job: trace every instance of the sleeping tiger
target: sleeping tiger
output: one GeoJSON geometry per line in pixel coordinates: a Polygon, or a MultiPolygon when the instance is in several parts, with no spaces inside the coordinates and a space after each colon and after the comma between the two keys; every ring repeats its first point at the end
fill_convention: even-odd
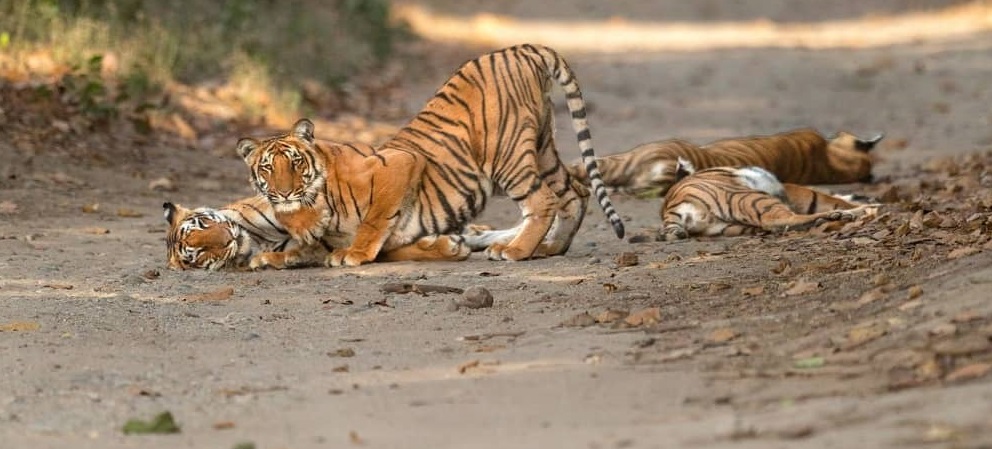
{"type": "Polygon", "coordinates": [[[493,260],[517,260],[562,254],[567,250],[584,217],[589,191],[571,177],[560,160],[553,139],[553,106],[549,96],[552,80],[563,87],[587,173],[597,199],[619,238],[624,234],[623,223],[613,207],[599,175],[581,93],[573,72],[554,50],[536,45],[520,45],[490,53],[469,61],[459,68],[417,115],[389,141],[367,156],[340,146],[322,145],[314,140],[314,124],[301,118],[287,134],[263,140],[241,138],[236,149],[249,167],[252,185],[273,204],[276,218],[293,238],[309,246],[320,236],[329,236],[335,249],[324,261],[329,266],[353,266],[373,261],[383,252],[393,260],[421,259],[462,260],[469,252],[483,250],[493,260]],[[497,187],[519,205],[523,219],[516,227],[503,230],[473,230],[461,236],[468,222],[481,212],[497,187]]]}
{"type": "Polygon", "coordinates": [[[163,204],[165,219],[170,224],[166,239],[168,267],[175,270],[196,269],[218,270],[222,268],[244,268],[254,259],[276,268],[288,268],[319,264],[329,252],[329,247],[317,245],[304,249],[294,242],[284,228],[278,224],[271,206],[264,197],[254,196],[237,201],[219,209],[205,208],[190,209],[168,202],[163,204]]]}
{"type": "MultiPolygon", "coordinates": [[[[685,158],[698,169],[726,166],[732,167],[757,166],[768,170],[782,182],[798,184],[836,184],[871,181],[872,160],[869,152],[884,136],[880,134],[866,141],[843,131],[828,140],[812,129],[801,129],[772,135],[719,140],[700,147],[684,140],[674,139],[643,144],[625,152],[597,159],[603,181],[608,186],[628,193],[641,194],[655,191],[657,196],[663,196],[673,182],[677,157],[685,158]]],[[[586,177],[583,164],[575,163],[568,167],[573,176],[584,181],[586,177]]]]}
{"type": "Polygon", "coordinates": [[[779,182],[772,173],[760,167],[719,167],[696,171],[690,162],[679,157],[676,164],[675,184],[667,191],[661,210],[662,225],[661,238],[669,241],[687,238],[691,236],[732,236],[789,230],[803,230],[826,221],[849,221],[861,216],[875,214],[878,205],[852,203],[843,198],[798,185],[779,182]]]}

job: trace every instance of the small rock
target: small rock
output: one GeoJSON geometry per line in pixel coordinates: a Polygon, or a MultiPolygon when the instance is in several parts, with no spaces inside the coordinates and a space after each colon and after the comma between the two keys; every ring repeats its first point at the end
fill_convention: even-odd
{"type": "Polygon", "coordinates": [[[447,312],[454,312],[458,311],[460,307],[458,303],[458,302],[453,299],[450,299],[446,301],[445,310],[447,312]]]}
{"type": "Polygon", "coordinates": [[[597,257],[590,257],[587,262],[587,264],[592,265],[598,264],[601,263],[601,259],[600,259],[597,257]]]}
{"type": "Polygon", "coordinates": [[[908,290],[908,299],[913,299],[917,298],[923,294],[923,290],[921,286],[917,285],[912,285],[908,290]]]}
{"type": "Polygon", "coordinates": [[[651,307],[632,313],[625,318],[624,321],[627,325],[632,326],[653,325],[659,323],[661,320],[661,315],[660,308],[656,307],[651,307]]]}
{"type": "Polygon", "coordinates": [[[473,286],[465,290],[460,301],[458,303],[459,306],[473,309],[486,308],[492,307],[494,302],[491,292],[486,288],[479,286],[473,286]]]}
{"type": "Polygon", "coordinates": [[[561,323],[562,326],[569,327],[585,327],[590,326],[596,324],[596,319],[587,312],[583,312],[570,318],[561,323]]]}
{"type": "Polygon", "coordinates": [[[961,356],[992,351],[992,345],[986,337],[975,335],[972,335],[938,343],[933,348],[936,353],[943,355],[961,356]]]}
{"type": "Polygon", "coordinates": [[[356,355],[355,351],[351,348],[340,348],[335,351],[327,353],[328,356],[335,357],[346,357],[344,358],[353,357],[356,355]]]}
{"type": "Polygon", "coordinates": [[[625,267],[634,266],[638,264],[639,262],[637,254],[632,252],[623,252],[616,256],[614,261],[618,267],[625,267]]]}
{"type": "Polygon", "coordinates": [[[160,272],[157,270],[152,269],[144,272],[142,275],[145,279],[152,280],[156,279],[160,277],[160,272]]]}

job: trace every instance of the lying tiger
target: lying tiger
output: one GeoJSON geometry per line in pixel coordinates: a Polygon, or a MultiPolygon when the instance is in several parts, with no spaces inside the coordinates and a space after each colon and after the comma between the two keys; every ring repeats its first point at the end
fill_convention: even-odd
{"type": "Polygon", "coordinates": [[[517,260],[563,254],[568,249],[584,217],[589,191],[571,177],[559,158],[553,138],[553,106],[549,94],[553,80],[563,87],[588,177],[599,204],[619,237],[624,235],[623,223],[610,201],[598,171],[582,95],[574,75],[563,58],[546,46],[520,45],[490,53],[463,64],[437,92],[420,113],[386,143],[369,154],[347,148],[322,144],[314,140],[314,124],[301,118],[289,133],[260,141],[252,138],[239,139],[237,150],[250,169],[252,186],[273,205],[276,218],[294,240],[309,246],[323,237],[335,248],[325,261],[328,266],[353,266],[373,261],[383,253],[394,255],[391,259],[463,260],[470,251],[484,251],[493,260],[517,260]],[[497,187],[519,204],[523,220],[515,228],[502,230],[477,230],[461,235],[469,221],[479,215],[497,187]]]}
{"type": "MultiPolygon", "coordinates": [[[[797,184],[836,184],[871,181],[872,160],[869,152],[883,138],[881,134],[866,140],[842,131],[828,140],[812,129],[800,129],[772,135],[719,140],[700,147],[684,140],[674,139],[643,144],[625,152],[596,159],[604,184],[620,191],[635,194],[653,193],[662,197],[674,181],[675,166],[678,158],[685,158],[699,170],[721,166],[735,167],[756,166],[768,170],[782,182],[797,184]]],[[[583,164],[576,163],[568,167],[573,176],[585,182],[586,174],[583,164]]]]}
{"type": "Polygon", "coordinates": [[[669,241],[683,239],[693,236],[733,236],[790,230],[803,230],[827,221],[849,221],[861,216],[876,213],[877,205],[852,203],[843,198],[798,185],[780,182],[773,174],[761,167],[744,167],[740,168],[720,167],[696,171],[690,162],[680,158],[676,163],[674,184],[665,195],[661,211],[662,224],[661,237],[669,241]]]}
{"type": "Polygon", "coordinates": [[[278,224],[271,206],[265,198],[253,195],[218,209],[204,208],[189,209],[172,203],[163,204],[165,218],[169,225],[166,239],[168,267],[176,270],[195,269],[218,270],[224,268],[247,268],[252,259],[263,260],[270,266],[284,268],[307,266],[321,263],[331,249],[325,245],[314,245],[305,249],[292,240],[286,230],[278,224]]]}

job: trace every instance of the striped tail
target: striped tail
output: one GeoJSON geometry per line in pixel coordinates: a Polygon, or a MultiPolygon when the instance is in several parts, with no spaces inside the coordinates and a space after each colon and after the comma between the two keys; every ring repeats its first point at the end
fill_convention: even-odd
{"type": "Polygon", "coordinates": [[[613,205],[599,171],[590,131],[587,121],[587,113],[581,91],[572,71],[564,59],[552,49],[546,47],[533,45],[525,45],[524,47],[538,54],[544,62],[546,69],[559,84],[565,92],[567,106],[571,115],[573,128],[576,133],[579,147],[581,151],[581,158],[594,194],[600,206],[609,220],[618,238],[623,238],[625,233],[623,222],[613,205]]]}

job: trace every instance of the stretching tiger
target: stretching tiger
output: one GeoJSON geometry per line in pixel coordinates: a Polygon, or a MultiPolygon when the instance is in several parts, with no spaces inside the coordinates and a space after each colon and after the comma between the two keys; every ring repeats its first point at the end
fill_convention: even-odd
{"type": "Polygon", "coordinates": [[[372,261],[382,252],[396,256],[392,260],[412,258],[451,260],[465,259],[469,251],[485,250],[491,260],[517,260],[562,254],[567,250],[584,217],[589,191],[580,183],[572,179],[559,158],[553,138],[553,106],[549,97],[552,80],[563,86],[585,167],[597,199],[619,238],[624,234],[623,224],[610,201],[598,172],[582,96],[572,71],[557,53],[544,46],[520,45],[490,53],[465,63],[436,93],[419,114],[386,143],[367,157],[344,148],[322,145],[314,140],[314,124],[302,118],[288,134],[260,141],[250,138],[240,139],[236,148],[250,169],[252,185],[273,204],[276,217],[294,239],[309,245],[320,236],[329,236],[335,249],[325,260],[327,266],[353,266],[372,261]],[[460,236],[469,221],[480,213],[497,187],[519,204],[523,219],[515,228],[500,230],[476,230],[460,236]]]}
{"type": "MultiPolygon", "coordinates": [[[[657,196],[663,196],[674,181],[676,160],[680,157],[689,160],[698,170],[721,166],[736,167],[757,166],[768,170],[782,182],[800,184],[835,184],[871,181],[872,162],[869,151],[882,139],[883,135],[864,140],[843,131],[828,140],[812,129],[800,129],[773,135],[719,140],[700,147],[683,140],[675,139],[643,144],[625,152],[597,159],[603,181],[607,186],[631,193],[643,193],[650,190],[658,191],[657,196]]],[[[584,181],[586,176],[583,164],[577,163],[568,167],[573,176],[584,181]]]]}
{"type": "Polygon", "coordinates": [[[781,183],[768,171],[760,167],[746,167],[740,168],[720,167],[696,171],[688,161],[679,158],[676,167],[676,181],[665,196],[661,212],[663,238],[670,241],[686,238],[693,235],[706,236],[731,236],[788,230],[803,230],[825,221],[849,221],[861,216],[875,213],[877,205],[858,205],[841,198],[799,185],[781,183]]]}
{"type": "Polygon", "coordinates": [[[266,265],[281,268],[295,267],[319,264],[329,252],[329,248],[319,244],[305,249],[293,241],[286,230],[278,224],[271,206],[264,197],[254,195],[218,209],[204,208],[189,209],[172,203],[163,204],[165,218],[170,227],[166,236],[168,268],[177,270],[194,269],[218,270],[222,268],[245,268],[252,259],[264,260],[266,265]]]}

